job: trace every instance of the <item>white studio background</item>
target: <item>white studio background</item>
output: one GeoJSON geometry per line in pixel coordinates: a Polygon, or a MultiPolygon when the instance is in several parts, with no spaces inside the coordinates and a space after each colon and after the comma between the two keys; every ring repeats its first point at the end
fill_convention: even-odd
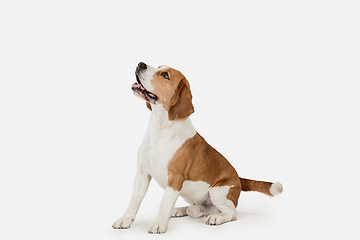
{"type": "Polygon", "coordinates": [[[129,201],[136,167],[136,152],[146,130],[150,113],[141,100],[133,96],[130,87],[135,80],[134,73],[136,65],[142,61],[154,66],[165,64],[181,70],[189,80],[194,98],[195,113],[191,118],[197,130],[213,146],[225,155],[243,177],[283,182],[284,194],[272,199],[256,193],[242,193],[239,203],[237,221],[217,227],[206,226],[203,219],[180,218],[170,220],[168,232],[160,237],[179,239],[198,237],[210,239],[232,237],[243,239],[309,239],[335,237],[342,239],[358,239],[359,195],[357,191],[359,182],[360,138],[360,83],[360,22],[358,1],[61,1],[4,1],[0,6],[0,239],[130,239],[134,237],[149,238],[147,230],[156,216],[162,193],[156,182],[152,183],[134,224],[129,230],[112,230],[111,225],[125,210],[129,201]]]}

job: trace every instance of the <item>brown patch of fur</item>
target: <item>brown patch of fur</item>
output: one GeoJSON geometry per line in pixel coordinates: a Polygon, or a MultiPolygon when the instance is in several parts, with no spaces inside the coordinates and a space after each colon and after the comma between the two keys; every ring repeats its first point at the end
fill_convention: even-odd
{"type": "Polygon", "coordinates": [[[167,112],[170,108],[172,101],[172,99],[181,80],[183,76],[180,72],[174,69],[170,68],[166,68],[161,70],[160,70],[155,73],[152,80],[151,79],[151,84],[153,87],[153,92],[158,98],[157,103],[161,104],[167,112]],[[164,72],[167,72],[169,77],[169,81],[160,75],[164,72]]]}
{"type": "Polygon", "coordinates": [[[146,102],[146,105],[149,110],[152,111],[152,108],[150,103],[148,102],[146,102]]]}
{"type": "Polygon", "coordinates": [[[172,101],[171,106],[168,112],[168,117],[170,121],[181,120],[183,120],[187,118],[193,113],[194,113],[194,108],[192,104],[192,95],[190,89],[190,87],[188,82],[185,78],[181,80],[175,93],[172,101]]]}
{"type": "Polygon", "coordinates": [[[181,190],[184,181],[202,181],[208,183],[211,187],[232,186],[227,195],[227,199],[231,200],[236,207],[238,203],[238,199],[241,191],[241,182],[236,171],[226,159],[226,158],[213,148],[197,133],[196,133],[194,137],[186,141],[176,152],[168,165],[168,186],[177,191],[181,190]]]}
{"type": "Polygon", "coordinates": [[[245,191],[256,191],[265,194],[269,196],[273,196],[270,192],[270,188],[273,183],[269,182],[259,181],[242,178],[240,178],[242,190],[245,191]]]}
{"type": "Polygon", "coordinates": [[[172,68],[166,68],[157,72],[153,77],[151,83],[154,89],[153,93],[158,96],[157,103],[161,104],[165,110],[169,112],[169,120],[173,121],[186,119],[188,117],[195,111],[192,104],[192,97],[189,84],[187,80],[183,74],[179,71],[172,68]],[[168,72],[169,79],[165,79],[161,74],[164,72],[168,72]]]}

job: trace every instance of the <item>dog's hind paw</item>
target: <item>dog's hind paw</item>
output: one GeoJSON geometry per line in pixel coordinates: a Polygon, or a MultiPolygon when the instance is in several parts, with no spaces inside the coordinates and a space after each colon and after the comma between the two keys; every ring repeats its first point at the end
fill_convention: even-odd
{"type": "Polygon", "coordinates": [[[187,207],[181,207],[177,208],[174,208],[172,212],[172,218],[181,217],[188,216],[187,211],[187,207]]]}

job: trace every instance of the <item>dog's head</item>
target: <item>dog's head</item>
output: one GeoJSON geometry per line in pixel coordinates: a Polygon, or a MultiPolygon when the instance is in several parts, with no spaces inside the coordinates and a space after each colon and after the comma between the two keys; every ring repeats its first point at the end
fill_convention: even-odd
{"type": "Polygon", "coordinates": [[[172,68],[165,66],[160,66],[157,68],[152,67],[142,62],[140,62],[137,67],[135,72],[136,76],[136,81],[132,86],[132,90],[135,95],[145,100],[148,108],[151,110],[151,104],[161,105],[168,113],[168,117],[170,121],[184,120],[190,116],[194,112],[194,108],[192,104],[192,96],[189,84],[187,80],[181,72],[172,68]]]}

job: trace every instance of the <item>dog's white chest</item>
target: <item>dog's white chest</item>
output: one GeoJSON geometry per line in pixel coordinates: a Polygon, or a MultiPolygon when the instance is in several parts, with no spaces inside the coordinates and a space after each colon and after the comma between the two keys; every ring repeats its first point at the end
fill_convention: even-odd
{"type": "Polygon", "coordinates": [[[151,147],[149,147],[148,164],[148,170],[150,174],[158,183],[161,187],[165,189],[167,184],[168,172],[167,166],[172,157],[175,152],[169,151],[159,150],[155,148],[151,147]]]}
{"type": "Polygon", "coordinates": [[[193,137],[196,133],[196,132],[189,118],[183,121],[169,122],[165,125],[161,125],[157,119],[150,118],[150,123],[142,144],[139,149],[138,155],[139,159],[138,160],[143,169],[147,171],[158,183],[162,188],[166,188],[168,176],[168,171],[167,167],[176,152],[186,140],[193,137]]]}

